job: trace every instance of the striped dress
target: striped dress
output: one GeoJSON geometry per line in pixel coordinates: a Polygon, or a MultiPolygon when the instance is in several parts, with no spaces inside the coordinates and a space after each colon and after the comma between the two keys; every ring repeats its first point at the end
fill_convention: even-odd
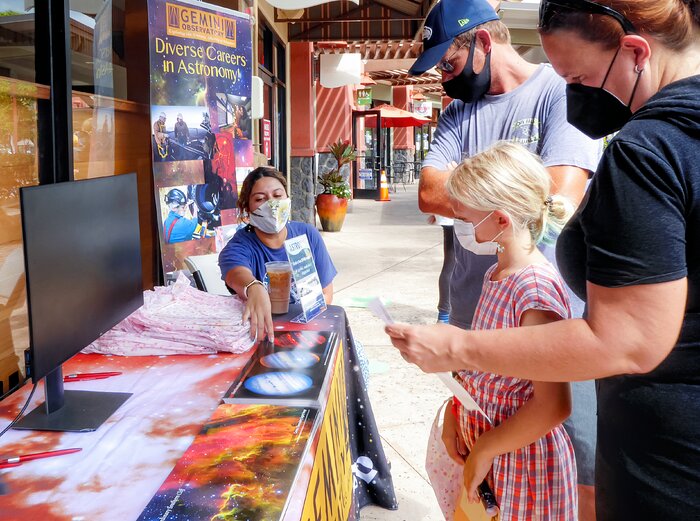
{"type": "MultiPolygon", "coordinates": [[[[496,457],[489,477],[501,511],[501,521],[575,521],[577,517],[576,469],[573,450],[570,440],[561,424],[545,436],[528,446],[496,457]]],[[[490,268],[485,275],[482,293],[475,312],[473,329],[478,330],[517,327],[524,312],[530,309],[551,311],[565,318],[570,318],[568,296],[560,277],[553,266],[548,263],[529,266],[501,280],[491,281],[496,265],[490,268]]],[[[464,386],[494,423],[498,425],[516,412],[534,394],[532,381],[475,371],[460,371],[459,376],[464,386]]],[[[479,436],[491,427],[479,413],[461,409],[459,423],[468,448],[472,447],[479,436]]]]}

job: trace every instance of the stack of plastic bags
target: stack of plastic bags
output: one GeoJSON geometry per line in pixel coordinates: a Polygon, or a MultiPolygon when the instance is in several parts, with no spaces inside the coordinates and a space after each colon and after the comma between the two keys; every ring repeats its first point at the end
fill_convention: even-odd
{"type": "Polygon", "coordinates": [[[84,349],[82,353],[93,353],[130,356],[185,354],[211,354],[221,351],[239,353],[249,350],[253,344],[249,334],[249,323],[241,322],[244,305],[239,298],[222,296],[204,292],[190,286],[189,280],[181,273],[176,282],[172,285],[144,292],[144,305],[84,349]]]}

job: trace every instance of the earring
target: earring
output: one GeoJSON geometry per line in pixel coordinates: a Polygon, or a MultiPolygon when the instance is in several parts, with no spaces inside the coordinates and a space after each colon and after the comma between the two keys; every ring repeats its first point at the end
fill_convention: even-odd
{"type": "Polygon", "coordinates": [[[499,243],[497,243],[497,249],[496,247],[497,253],[503,253],[505,249],[504,246],[499,243]]]}
{"type": "Polygon", "coordinates": [[[635,64],[634,69],[635,73],[639,75],[640,74],[642,73],[644,69],[642,67],[640,70],[639,65],[635,64]]]}

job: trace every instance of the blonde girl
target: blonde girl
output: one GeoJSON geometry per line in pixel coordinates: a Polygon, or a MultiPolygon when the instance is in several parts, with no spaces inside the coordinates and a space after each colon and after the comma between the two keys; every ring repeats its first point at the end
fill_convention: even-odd
{"type": "MultiPolygon", "coordinates": [[[[462,162],[451,174],[446,184],[455,216],[455,233],[462,246],[477,254],[497,254],[498,261],[485,274],[481,296],[475,312],[473,329],[496,329],[529,326],[570,318],[568,295],[559,274],[536,247],[539,242],[551,240],[565,223],[573,208],[565,198],[552,194],[550,177],[540,160],[519,144],[499,142],[484,152],[462,162]]],[[[479,413],[464,409],[457,403],[445,413],[442,437],[448,455],[463,464],[464,485],[471,501],[477,501],[477,487],[486,477],[500,506],[502,520],[541,520],[574,521],[577,513],[576,470],[572,445],[561,423],[570,415],[571,403],[569,384],[538,382],[478,371],[461,370],[457,377],[492,421],[492,425],[479,413]]],[[[437,335],[450,335],[450,327],[433,327],[437,335]]]]}

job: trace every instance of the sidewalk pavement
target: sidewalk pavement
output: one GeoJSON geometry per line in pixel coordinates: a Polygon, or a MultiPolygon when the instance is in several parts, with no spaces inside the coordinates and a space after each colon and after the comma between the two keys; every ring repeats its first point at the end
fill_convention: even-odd
{"type": "Polygon", "coordinates": [[[390,194],[392,201],[352,200],[342,231],[322,234],[338,273],[334,283],[334,303],[345,308],[354,336],[364,344],[370,363],[369,394],[386,455],[391,463],[392,475],[399,506],[398,510],[392,511],[372,506],[362,509],[361,520],[422,521],[439,521],[443,519],[425,472],[425,457],[428,434],[437,409],[450,395],[435,376],[425,374],[402,359],[383,331],[383,323],[361,305],[367,297],[380,296],[385,303],[389,312],[397,322],[434,323],[437,317],[438,280],[443,258],[441,226],[427,225],[427,216],[420,212],[417,205],[417,183],[390,194]]]}

